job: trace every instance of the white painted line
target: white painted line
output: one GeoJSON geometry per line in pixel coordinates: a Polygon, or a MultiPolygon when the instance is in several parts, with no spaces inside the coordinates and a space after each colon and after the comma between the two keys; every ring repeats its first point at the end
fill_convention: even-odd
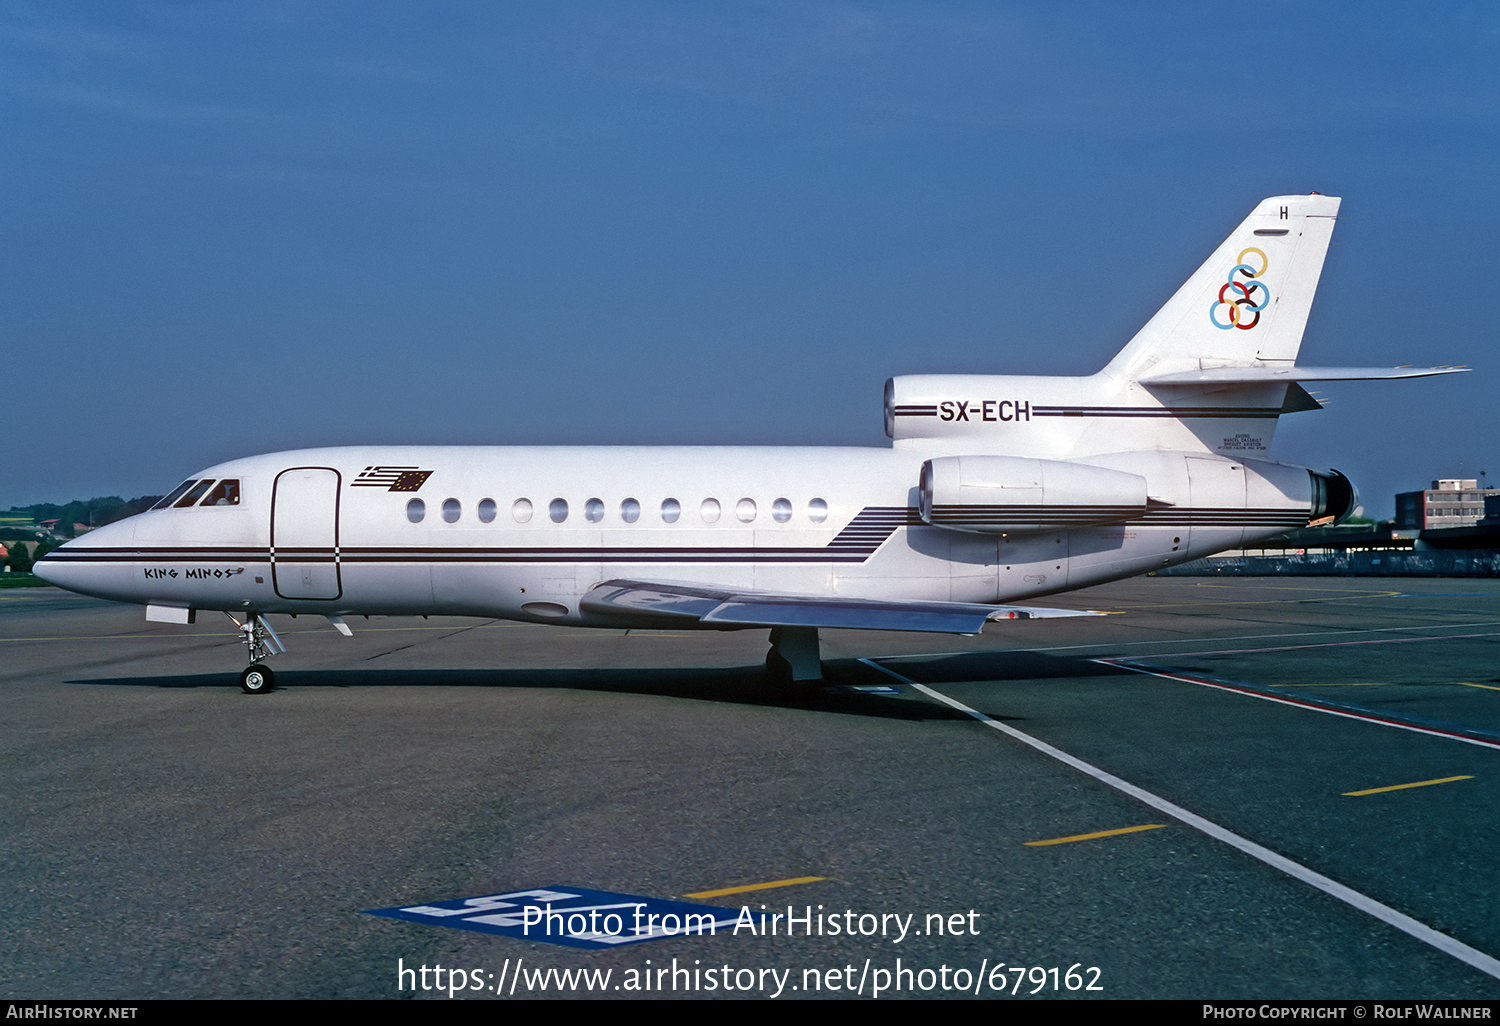
{"type": "MultiPolygon", "coordinates": [[[[1300,632],[1287,632],[1214,638],[1205,638],[1200,641],[1185,640],[1181,637],[1127,642],[1101,642],[1082,644],[1025,648],[977,648],[931,653],[927,652],[878,657],[889,660],[921,660],[950,656],[1002,653],[1040,653],[1063,652],[1084,649],[1105,649],[1112,650],[1154,645],[1181,645],[1187,643],[1209,644],[1271,639],[1351,635],[1379,634],[1406,631],[1448,630],[1473,627],[1500,626],[1500,621],[1485,621],[1467,624],[1410,625],[1382,628],[1357,628],[1300,632]]],[[[1167,655],[1182,654],[1221,654],[1219,649],[1205,649],[1187,653],[1166,653],[1167,655]]],[[[996,631],[988,637],[1000,637],[1000,632],[996,631]]]]}
{"type": "Polygon", "coordinates": [[[1283,646],[1230,649],[1219,648],[1177,651],[1154,654],[1153,658],[1167,658],[1203,655],[1260,654],[1320,648],[1347,647],[1381,644],[1393,644],[1423,642],[1443,640],[1464,640],[1476,638],[1490,638],[1500,636],[1500,631],[1455,635],[1446,634],[1427,637],[1407,637],[1401,638],[1356,640],[1283,646]]]}
{"type": "Polygon", "coordinates": [[[870,659],[860,659],[866,664],[1028,746],[1148,805],[1292,877],[1310,885],[1351,906],[1493,977],[1500,979],[1500,961],[1375,900],[1109,773],[885,667],[870,659]]]}
{"type": "Polygon", "coordinates": [[[1137,665],[1125,659],[1093,659],[1098,664],[1122,668],[1145,675],[1192,684],[1338,717],[1352,719],[1488,748],[1500,751],[1500,743],[1434,727],[1427,727],[1378,715],[1333,707],[1312,700],[1262,692],[1260,690],[1137,665]]]}

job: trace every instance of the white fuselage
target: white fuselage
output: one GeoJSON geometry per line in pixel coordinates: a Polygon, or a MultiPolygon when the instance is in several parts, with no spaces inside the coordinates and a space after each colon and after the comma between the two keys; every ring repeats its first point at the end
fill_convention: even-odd
{"type": "Polygon", "coordinates": [[[455,614],[583,625],[621,624],[580,611],[580,598],[604,580],[635,579],[776,594],[887,600],[999,603],[1128,577],[1305,525],[1312,502],[1308,471],[1275,463],[1169,450],[1091,455],[1086,464],[1145,477],[1153,507],[1130,521],[1061,530],[975,533],[922,523],[917,485],[927,453],[908,449],[651,447],[348,447],[292,451],[231,461],[202,471],[197,479],[238,482],[236,504],[156,509],[78,538],[48,558],[47,579],[75,591],[158,607],[319,614],[455,614]]]}

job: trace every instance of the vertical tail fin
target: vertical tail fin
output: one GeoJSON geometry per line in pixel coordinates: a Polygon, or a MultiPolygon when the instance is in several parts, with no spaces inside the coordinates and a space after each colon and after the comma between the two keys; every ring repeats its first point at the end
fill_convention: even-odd
{"type": "Polygon", "coordinates": [[[1266,198],[1104,369],[1105,374],[1132,382],[1146,376],[1218,368],[1258,366],[1292,366],[1297,355],[1341,200],[1315,194],[1306,195],[1266,198]]]}

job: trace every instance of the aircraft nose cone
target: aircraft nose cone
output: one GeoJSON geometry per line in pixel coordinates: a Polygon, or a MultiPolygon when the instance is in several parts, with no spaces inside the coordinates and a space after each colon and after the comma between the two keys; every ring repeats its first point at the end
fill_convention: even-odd
{"type": "Polygon", "coordinates": [[[128,548],[133,540],[134,525],[123,522],[105,526],[59,546],[39,559],[33,567],[33,573],[46,583],[82,594],[128,601],[133,599],[121,589],[130,583],[130,571],[127,565],[112,558],[122,547],[128,548]]]}
{"type": "Polygon", "coordinates": [[[41,557],[32,567],[32,574],[49,584],[69,590],[87,593],[90,580],[89,568],[79,562],[77,548],[70,552],[69,548],[75,546],[76,539],[57,547],[41,557]]]}
{"type": "Polygon", "coordinates": [[[50,562],[51,553],[45,555],[33,565],[32,572],[36,577],[50,584],[58,585],[57,572],[59,561],[54,560],[50,562]]]}

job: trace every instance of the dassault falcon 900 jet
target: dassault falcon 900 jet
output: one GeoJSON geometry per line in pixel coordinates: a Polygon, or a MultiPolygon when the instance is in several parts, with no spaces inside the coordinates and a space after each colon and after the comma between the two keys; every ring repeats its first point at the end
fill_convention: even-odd
{"type": "Polygon", "coordinates": [[[321,614],[345,635],[352,615],[459,615],[589,627],[770,630],[769,669],[784,681],[820,679],[819,628],[978,633],[989,620],[1087,614],[1013,603],[1147,572],[1353,513],[1358,495],[1344,474],[1272,462],[1267,454],[1279,416],[1319,408],[1305,382],[1416,377],[1458,369],[1306,368],[1295,363],[1341,200],[1315,194],[1266,198],[1101,371],[1081,377],[938,375],[895,377],[886,383],[884,413],[891,448],[549,447],[346,447],[300,450],[233,460],[197,472],[146,512],[88,533],[47,554],[34,568],[39,578],[79,593],[145,605],[148,620],[191,624],[200,610],[223,611],[237,624],[250,659],[240,681],[246,693],[268,692],[275,678],[264,659],[284,651],[268,614],[321,614]]]}

